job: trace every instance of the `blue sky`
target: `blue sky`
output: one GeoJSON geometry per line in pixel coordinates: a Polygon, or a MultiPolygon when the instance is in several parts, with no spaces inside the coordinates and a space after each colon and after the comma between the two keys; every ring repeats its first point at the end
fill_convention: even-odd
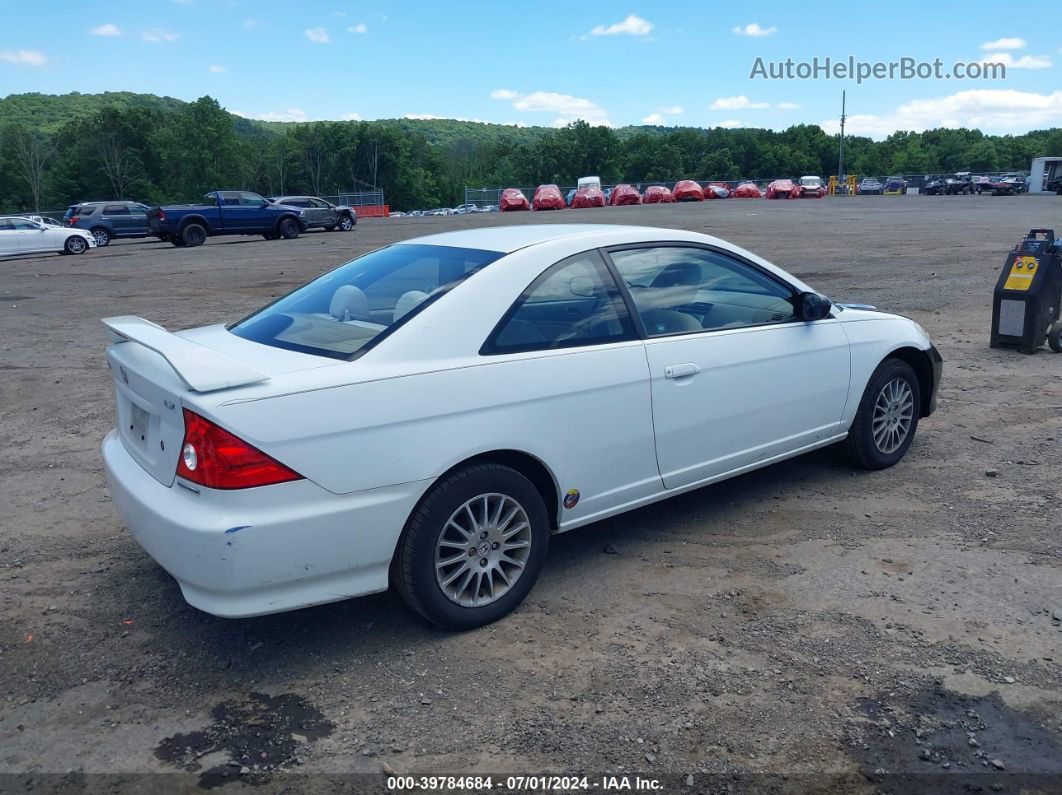
{"type": "Polygon", "coordinates": [[[157,93],[185,99],[211,94],[231,111],[258,118],[288,120],[438,116],[530,125],[562,124],[578,116],[599,123],[783,128],[802,121],[835,128],[842,88],[848,90],[849,131],[881,137],[894,130],[967,125],[998,133],[1062,125],[1062,38],[1062,2],[961,3],[894,0],[887,4],[849,3],[844,9],[816,2],[600,2],[402,1],[156,0],[150,3],[99,0],[58,11],[43,25],[40,8],[23,2],[8,6],[0,36],[0,93],[120,90],[157,93]],[[846,58],[867,61],[942,59],[947,72],[955,61],[971,63],[986,59],[1006,65],[1006,79],[850,80],[750,80],[756,57],[772,61],[846,58]]]}

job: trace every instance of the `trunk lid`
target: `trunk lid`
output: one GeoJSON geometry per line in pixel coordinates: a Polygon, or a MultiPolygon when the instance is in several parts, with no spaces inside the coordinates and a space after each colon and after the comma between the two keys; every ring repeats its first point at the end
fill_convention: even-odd
{"type": "Polygon", "coordinates": [[[173,333],[138,317],[124,316],[104,319],[112,341],[105,354],[115,383],[117,427],[125,449],[143,468],[164,485],[173,485],[184,434],[183,403],[189,392],[216,392],[264,382],[275,376],[308,369],[346,364],[346,362],[273,348],[236,337],[220,325],[173,333]]]}

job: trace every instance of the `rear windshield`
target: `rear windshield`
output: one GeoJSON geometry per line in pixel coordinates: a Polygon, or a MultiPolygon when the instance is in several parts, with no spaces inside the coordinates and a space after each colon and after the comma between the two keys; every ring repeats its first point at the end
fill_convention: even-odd
{"type": "Polygon", "coordinates": [[[325,274],[232,326],[230,332],[246,339],[271,346],[338,359],[354,359],[410,317],[469,276],[502,256],[500,252],[430,245],[398,244],[369,253],[325,274]]]}

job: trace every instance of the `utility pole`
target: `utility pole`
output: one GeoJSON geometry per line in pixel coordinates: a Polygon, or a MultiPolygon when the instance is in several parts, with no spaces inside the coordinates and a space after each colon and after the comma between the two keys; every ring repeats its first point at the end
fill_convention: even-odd
{"type": "Polygon", "coordinates": [[[844,181],[845,177],[844,152],[845,120],[846,120],[845,107],[846,92],[842,90],[842,111],[840,119],[840,130],[839,153],[837,179],[839,183],[844,181]]]}

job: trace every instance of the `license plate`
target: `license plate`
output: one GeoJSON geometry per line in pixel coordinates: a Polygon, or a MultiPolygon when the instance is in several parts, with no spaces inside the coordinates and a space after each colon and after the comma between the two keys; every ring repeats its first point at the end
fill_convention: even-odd
{"type": "Polygon", "coordinates": [[[146,442],[149,415],[147,411],[135,404],[132,404],[132,408],[130,426],[130,437],[134,440],[142,444],[146,442]]]}

